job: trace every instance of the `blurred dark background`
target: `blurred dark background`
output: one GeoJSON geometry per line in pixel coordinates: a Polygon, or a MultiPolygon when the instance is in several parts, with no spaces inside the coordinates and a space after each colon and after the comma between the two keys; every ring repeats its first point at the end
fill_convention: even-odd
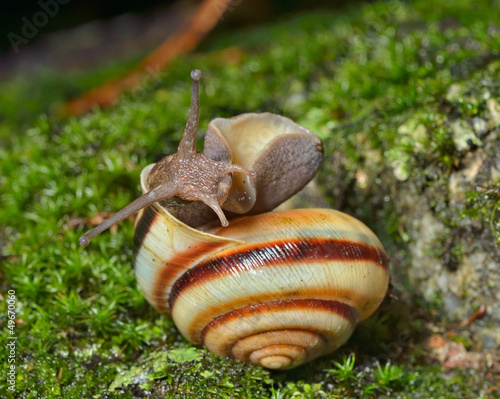
{"type": "MultiPolygon", "coordinates": [[[[29,73],[36,69],[46,68],[57,68],[66,70],[73,67],[82,68],[110,59],[121,57],[127,54],[146,54],[155,48],[180,26],[196,9],[203,0],[145,0],[141,1],[123,0],[12,0],[0,2],[0,79],[15,73],[29,73]]],[[[335,9],[361,1],[356,0],[275,0],[232,0],[216,28],[213,34],[229,29],[233,30],[248,27],[278,19],[283,19],[306,10],[335,9]]]]}
{"type": "Polygon", "coordinates": [[[11,0],[7,1],[2,1],[0,5],[0,50],[5,52],[11,48],[10,41],[7,36],[9,32],[20,34],[24,23],[22,19],[24,17],[31,21],[36,13],[43,10],[42,4],[57,3],[59,9],[57,13],[54,17],[49,17],[47,23],[44,27],[40,27],[40,34],[52,32],[56,30],[73,27],[89,21],[105,19],[110,19],[121,14],[133,12],[140,13],[148,13],[160,8],[163,8],[175,2],[175,0],[143,0],[139,1],[127,0],[64,0],[60,1],[56,0],[11,0]]]}
{"type": "MultiPolygon", "coordinates": [[[[202,2],[193,0],[144,0],[140,1],[126,0],[11,0],[0,2],[0,51],[6,52],[11,46],[7,36],[10,31],[19,35],[24,24],[23,17],[32,22],[36,13],[43,10],[43,4],[57,3],[59,9],[55,17],[49,17],[45,26],[39,28],[40,34],[52,32],[56,30],[72,27],[89,21],[110,19],[119,15],[127,13],[148,14],[166,8],[175,3],[185,3],[185,7],[191,7],[202,2]]],[[[235,23],[251,23],[257,19],[265,20],[276,15],[284,14],[305,9],[324,8],[336,8],[347,2],[346,0],[233,0],[229,7],[233,7],[238,17],[235,23]],[[253,8],[254,12],[239,13],[236,9],[243,8],[248,11],[249,7],[253,8]],[[242,18],[243,14],[247,17],[246,21],[242,18]]],[[[41,23],[44,18],[40,18],[41,23]]]]}

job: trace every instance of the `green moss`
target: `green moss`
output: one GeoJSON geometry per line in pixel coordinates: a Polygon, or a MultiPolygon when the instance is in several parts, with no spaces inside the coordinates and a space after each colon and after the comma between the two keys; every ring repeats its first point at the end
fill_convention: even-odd
{"type": "Polygon", "coordinates": [[[268,372],[260,368],[253,368],[218,358],[203,350],[188,347],[168,350],[159,350],[150,355],[139,359],[130,369],[119,374],[109,387],[109,392],[129,392],[132,388],[137,396],[147,396],[151,390],[164,392],[166,397],[226,398],[237,397],[265,398],[269,384],[273,382],[268,372]]]}
{"type": "Polygon", "coordinates": [[[279,384],[279,388],[273,390],[272,398],[302,398],[306,399],[327,398],[385,398],[389,397],[406,398],[431,397],[440,398],[473,397],[484,398],[488,397],[486,393],[487,388],[480,376],[465,369],[457,369],[443,377],[443,370],[438,366],[425,367],[419,366],[401,366],[390,364],[382,366],[378,364],[371,364],[367,366],[357,366],[354,370],[354,377],[346,381],[338,378],[330,372],[325,374],[323,373],[307,382],[302,381],[279,384]]]}
{"type": "Polygon", "coordinates": [[[489,225],[498,245],[500,245],[500,181],[496,186],[483,187],[478,187],[474,190],[466,191],[466,208],[461,210],[461,216],[465,218],[483,220],[489,225]]]}
{"type": "MultiPolygon", "coordinates": [[[[133,272],[132,222],[126,221],[115,231],[103,235],[84,251],[78,245],[78,237],[86,227],[80,221],[102,211],[112,213],[139,195],[139,175],[141,168],[174,150],[183,130],[189,103],[188,71],[195,67],[203,68],[201,128],[212,118],[259,110],[283,113],[319,133],[324,139],[329,161],[321,172],[321,181],[331,200],[358,215],[377,230],[385,244],[408,241],[402,221],[391,205],[391,194],[374,196],[373,183],[363,183],[361,170],[383,179],[389,167],[402,182],[415,167],[423,171],[412,184],[422,187],[441,187],[444,175],[454,165],[461,150],[449,132],[448,114],[471,119],[496,109],[489,99],[498,97],[499,62],[494,60],[500,47],[499,14],[491,11],[495,1],[443,1],[379,2],[343,12],[306,15],[244,33],[213,38],[201,52],[177,60],[168,71],[143,89],[128,94],[114,107],[77,118],[58,120],[51,112],[55,105],[128,68],[130,60],[67,76],[50,70],[29,78],[18,77],[0,84],[0,232],[2,272],[1,295],[14,288],[17,298],[17,394],[21,398],[141,397],[150,393],[160,397],[281,397],[375,397],[389,394],[400,397],[459,397],[478,397],[488,387],[488,381],[463,369],[445,373],[439,366],[424,366],[420,352],[424,321],[407,318],[402,310],[370,319],[358,329],[347,348],[361,350],[356,364],[348,364],[350,352],[346,350],[291,372],[273,373],[215,357],[184,342],[171,322],[151,309],[137,288],[133,272]],[[221,64],[219,55],[210,51],[232,45],[243,46],[243,59],[235,64],[221,64]],[[342,376],[335,362],[353,371],[342,376]],[[353,184],[335,185],[337,178],[353,184]],[[348,186],[348,191],[337,193],[335,189],[348,186]],[[399,334],[406,338],[398,344],[399,334]],[[385,157],[389,166],[382,166],[385,157]]],[[[469,192],[462,217],[487,219],[498,239],[498,190],[496,186],[469,192]]],[[[0,321],[6,321],[6,302],[0,302],[0,321]]],[[[443,200],[436,194],[434,207],[438,210],[443,200]]],[[[460,224],[447,213],[442,213],[443,219],[460,224]]],[[[6,335],[1,335],[0,346],[6,348],[6,335]]],[[[464,252],[462,247],[455,247],[456,257],[464,252]]]]}

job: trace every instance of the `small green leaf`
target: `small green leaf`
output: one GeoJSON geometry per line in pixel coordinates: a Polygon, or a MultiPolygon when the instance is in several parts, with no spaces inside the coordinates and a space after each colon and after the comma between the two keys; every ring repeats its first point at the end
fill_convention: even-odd
{"type": "Polygon", "coordinates": [[[201,376],[207,379],[213,376],[213,373],[212,372],[208,370],[205,370],[200,373],[201,376]]]}
{"type": "Polygon", "coordinates": [[[175,362],[180,363],[191,361],[200,361],[202,357],[200,351],[192,347],[187,348],[180,348],[172,350],[167,354],[168,358],[175,362]]]}

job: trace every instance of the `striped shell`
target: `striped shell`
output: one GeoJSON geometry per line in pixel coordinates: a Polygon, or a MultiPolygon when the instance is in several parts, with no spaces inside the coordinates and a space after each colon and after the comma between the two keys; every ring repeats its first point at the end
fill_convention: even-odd
{"type": "MultiPolygon", "coordinates": [[[[204,345],[214,353],[274,369],[292,368],[333,351],[346,342],[351,335],[357,323],[371,315],[385,296],[388,285],[388,261],[381,243],[371,230],[359,221],[341,212],[325,209],[314,209],[271,212],[234,219],[227,228],[218,227],[208,232],[196,230],[175,219],[166,209],[155,203],[140,212],[136,221],[135,236],[137,251],[135,270],[138,282],[148,301],[159,311],[172,318],[183,336],[195,344],[204,345]]],[[[144,193],[151,164],[140,175],[144,193]]]]}

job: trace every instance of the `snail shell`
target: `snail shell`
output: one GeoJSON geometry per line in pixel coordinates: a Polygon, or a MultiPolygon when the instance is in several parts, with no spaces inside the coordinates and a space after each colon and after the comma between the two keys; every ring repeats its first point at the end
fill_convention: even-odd
{"type": "MultiPolygon", "coordinates": [[[[156,309],[172,318],[182,335],[197,345],[204,345],[214,353],[274,369],[292,368],[333,351],[347,341],[358,322],[371,315],[385,296],[388,284],[387,256],[378,238],[361,222],[338,211],[326,209],[307,209],[265,213],[231,220],[229,227],[220,227],[204,232],[190,227],[173,217],[164,207],[156,203],[138,214],[135,230],[135,240],[138,247],[135,265],[137,280],[146,298],[156,309]]],[[[141,173],[142,189],[147,193],[147,180],[151,165],[141,173]]]]}
{"type": "Polygon", "coordinates": [[[172,318],[183,336],[197,345],[204,345],[214,353],[274,369],[292,368],[333,351],[347,341],[358,322],[371,315],[385,296],[389,281],[387,256],[381,243],[369,228],[359,221],[338,211],[326,209],[301,209],[278,212],[268,212],[298,191],[313,177],[320,165],[323,155],[321,140],[311,132],[287,118],[267,113],[242,115],[228,119],[217,118],[210,123],[206,134],[204,154],[196,152],[195,142],[198,125],[198,82],[202,73],[195,69],[191,74],[193,85],[190,114],[178,152],[146,167],[141,174],[142,196],[79,239],[85,247],[93,237],[134,212],[139,212],[135,226],[136,259],[134,269],[140,287],[148,301],[159,311],[172,318]],[[231,218],[244,213],[228,222],[222,208],[231,218]],[[218,217],[223,227],[212,222],[218,217]]]}

